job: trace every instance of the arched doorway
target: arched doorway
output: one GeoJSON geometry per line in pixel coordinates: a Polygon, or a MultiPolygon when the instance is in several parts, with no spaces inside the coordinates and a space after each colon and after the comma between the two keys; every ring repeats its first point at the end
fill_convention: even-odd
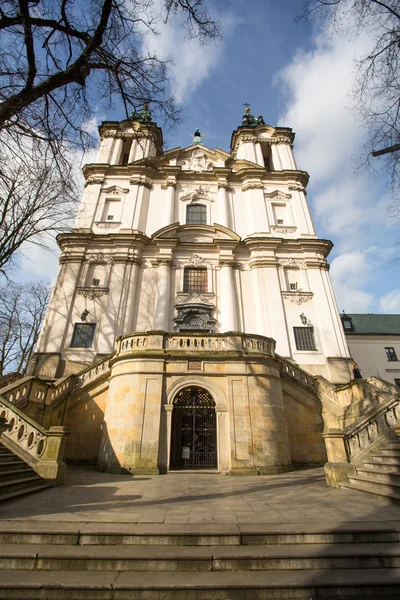
{"type": "Polygon", "coordinates": [[[173,404],[171,443],[171,455],[170,468],[175,470],[192,469],[217,469],[217,439],[215,403],[210,393],[203,388],[191,386],[179,391],[173,404]]]}

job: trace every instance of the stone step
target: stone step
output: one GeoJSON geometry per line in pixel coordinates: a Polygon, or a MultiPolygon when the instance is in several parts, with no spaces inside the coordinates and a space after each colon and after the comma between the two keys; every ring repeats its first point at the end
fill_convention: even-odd
{"type": "Polygon", "coordinates": [[[400,472],[389,472],[385,470],[381,470],[362,468],[356,468],[357,475],[362,478],[367,478],[374,481],[390,485],[394,484],[400,486],[400,472]]]}
{"type": "Polygon", "coordinates": [[[339,484],[339,487],[345,489],[349,489],[353,491],[366,492],[377,496],[382,498],[386,498],[396,502],[400,501],[400,490],[395,488],[392,486],[386,486],[383,484],[368,480],[364,478],[356,479],[356,477],[352,477],[352,481],[349,481],[349,483],[343,483],[339,484]]]}
{"type": "Polygon", "coordinates": [[[400,449],[393,449],[389,447],[384,447],[380,448],[379,454],[386,457],[388,456],[398,458],[400,459],[400,449]]]}
{"type": "Polygon", "coordinates": [[[89,546],[10,544],[2,544],[0,548],[0,570],[87,571],[99,572],[114,571],[219,571],[324,569],[395,568],[400,567],[400,543],[378,543],[376,544],[337,544],[329,545],[311,544],[252,546],[199,546],[195,547],[173,546],[89,546]]]}
{"type": "Polygon", "coordinates": [[[41,521],[0,521],[0,544],[36,544],[96,546],[103,545],[108,547],[117,545],[144,546],[228,546],[271,544],[324,544],[375,543],[398,542],[397,525],[378,522],[347,522],[333,527],[330,523],[239,524],[184,524],[144,524],[118,523],[82,523],[78,522],[60,523],[41,521]]]}
{"type": "Polygon", "coordinates": [[[363,463],[363,467],[369,470],[384,470],[387,472],[395,472],[400,473],[400,463],[399,465],[393,464],[383,461],[381,462],[365,462],[363,463]]]}
{"type": "Polygon", "coordinates": [[[400,469],[400,458],[395,457],[393,456],[389,456],[377,454],[376,455],[372,455],[372,460],[377,463],[379,463],[383,462],[387,464],[397,465],[400,469]]]}
{"type": "Polygon", "coordinates": [[[161,600],[238,600],[249,598],[253,600],[286,599],[318,600],[323,599],[366,599],[399,598],[400,569],[340,569],[331,571],[313,570],[242,572],[191,572],[181,573],[153,572],[149,573],[111,572],[106,573],[80,572],[67,573],[56,571],[0,571],[0,600],[82,600],[161,600]]]}
{"type": "Polygon", "coordinates": [[[33,469],[23,463],[22,465],[18,465],[12,469],[6,471],[0,472],[0,482],[9,481],[13,479],[18,479],[27,475],[34,473],[33,469]]]}
{"type": "Polygon", "coordinates": [[[32,484],[29,486],[25,486],[22,488],[15,489],[11,491],[3,491],[0,495],[0,503],[8,501],[13,500],[22,496],[42,491],[51,487],[52,487],[52,484],[45,481],[46,480],[41,480],[41,483],[37,484],[32,484]]]}
{"type": "Polygon", "coordinates": [[[400,450],[400,441],[392,441],[390,442],[386,442],[385,448],[386,447],[392,449],[396,449],[400,450]]]}
{"type": "Polygon", "coordinates": [[[0,481],[0,495],[10,493],[17,490],[21,490],[32,485],[37,485],[44,480],[32,470],[27,476],[21,477],[17,479],[3,480],[0,481]]]}

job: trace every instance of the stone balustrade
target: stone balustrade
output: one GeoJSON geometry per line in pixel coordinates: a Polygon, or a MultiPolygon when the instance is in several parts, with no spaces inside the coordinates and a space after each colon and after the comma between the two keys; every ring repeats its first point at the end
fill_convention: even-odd
{"type": "Polygon", "coordinates": [[[5,398],[0,397],[0,418],[5,419],[8,426],[7,431],[2,432],[2,443],[28,464],[41,476],[58,484],[63,482],[67,465],[62,461],[66,439],[66,427],[51,427],[48,431],[31,419],[5,398]]]}
{"type": "Polygon", "coordinates": [[[398,424],[400,417],[400,397],[394,397],[381,404],[375,409],[370,411],[356,422],[344,430],[344,440],[348,461],[352,462],[362,455],[380,438],[386,434],[398,424]]]}
{"type": "Polygon", "coordinates": [[[114,355],[109,355],[101,361],[79,372],[79,374],[75,378],[75,382],[74,389],[78,387],[82,387],[87,384],[94,382],[94,381],[110,371],[110,361],[114,355]]]}
{"type": "Polygon", "coordinates": [[[282,365],[282,375],[288,378],[300,383],[304,386],[317,393],[317,383],[314,377],[299,367],[294,365],[288,361],[280,357],[278,359],[282,365]]]}
{"type": "Polygon", "coordinates": [[[25,377],[11,383],[2,389],[1,393],[3,397],[13,404],[19,403],[24,400],[26,400],[30,397],[32,386],[35,380],[35,377],[25,377]]]}
{"type": "Polygon", "coordinates": [[[241,354],[255,353],[270,356],[274,356],[275,344],[274,340],[262,336],[238,334],[232,333],[231,335],[223,334],[203,334],[199,333],[187,334],[178,333],[176,334],[168,334],[164,332],[155,331],[144,334],[131,334],[120,339],[117,346],[116,356],[127,354],[138,351],[165,351],[192,352],[196,353],[207,352],[237,352],[241,354]]]}

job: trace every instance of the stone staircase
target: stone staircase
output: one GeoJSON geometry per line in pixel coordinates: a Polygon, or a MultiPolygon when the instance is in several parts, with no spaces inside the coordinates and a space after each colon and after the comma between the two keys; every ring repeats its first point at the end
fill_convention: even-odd
{"type": "Polygon", "coordinates": [[[348,483],[342,483],[340,487],[358,491],[366,492],[390,499],[396,501],[400,501],[400,440],[398,441],[386,441],[382,447],[378,449],[360,466],[355,467],[356,474],[348,476],[348,483]]]}
{"type": "Polygon", "coordinates": [[[52,486],[52,483],[48,482],[40,476],[25,462],[10,450],[3,445],[0,440],[0,502],[14,499],[20,496],[43,490],[52,486]]]}
{"type": "Polygon", "coordinates": [[[244,600],[291,599],[314,600],[330,598],[363,599],[400,598],[400,547],[397,527],[380,522],[348,523],[335,527],[325,524],[199,524],[164,524],[154,525],[118,523],[67,523],[4,521],[0,523],[0,600],[17,600],[244,600]]]}

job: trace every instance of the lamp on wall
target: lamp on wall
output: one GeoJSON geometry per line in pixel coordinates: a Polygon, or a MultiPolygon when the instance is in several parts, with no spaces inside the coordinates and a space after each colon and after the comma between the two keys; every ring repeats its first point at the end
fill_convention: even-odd
{"type": "Polygon", "coordinates": [[[304,314],[303,312],[300,316],[301,321],[303,325],[307,325],[307,318],[304,314]]]}
{"type": "Polygon", "coordinates": [[[86,321],[87,315],[88,317],[89,312],[86,308],[81,315],[81,321],[86,321]]]}

